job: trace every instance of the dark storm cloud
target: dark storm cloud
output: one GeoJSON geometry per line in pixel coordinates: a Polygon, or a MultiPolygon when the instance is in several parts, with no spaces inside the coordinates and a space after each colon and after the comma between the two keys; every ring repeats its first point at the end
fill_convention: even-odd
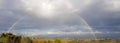
{"type": "MultiPolygon", "coordinates": [[[[105,9],[103,9],[105,6],[102,6],[106,4],[106,2],[104,2],[104,0],[99,1],[97,3],[94,3],[88,9],[82,12],[82,14],[81,14],[83,16],[83,18],[85,18],[85,19],[95,30],[98,30],[98,31],[110,31],[110,32],[114,32],[114,31],[120,31],[119,26],[120,26],[120,17],[119,16],[120,16],[120,11],[107,11],[105,9]]],[[[107,8],[107,7],[106,8],[107,8]]]]}

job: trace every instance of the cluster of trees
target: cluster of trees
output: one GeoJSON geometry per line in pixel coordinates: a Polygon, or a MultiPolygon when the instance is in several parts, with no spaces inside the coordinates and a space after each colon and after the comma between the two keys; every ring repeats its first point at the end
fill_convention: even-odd
{"type": "Polygon", "coordinates": [[[10,43],[21,43],[20,39],[21,41],[21,36],[17,36],[12,34],[13,33],[3,33],[0,35],[0,39],[7,39],[5,40],[0,41],[2,42],[5,43],[3,42],[10,43]]]}
{"type": "Polygon", "coordinates": [[[28,37],[17,36],[11,33],[2,33],[0,36],[0,43],[32,43],[32,40],[28,37]]]}

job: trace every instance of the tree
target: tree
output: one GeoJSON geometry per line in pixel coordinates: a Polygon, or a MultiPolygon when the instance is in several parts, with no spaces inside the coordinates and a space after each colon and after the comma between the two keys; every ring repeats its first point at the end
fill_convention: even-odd
{"type": "Polygon", "coordinates": [[[5,34],[3,33],[2,32],[1,37],[5,37],[5,34]]]}

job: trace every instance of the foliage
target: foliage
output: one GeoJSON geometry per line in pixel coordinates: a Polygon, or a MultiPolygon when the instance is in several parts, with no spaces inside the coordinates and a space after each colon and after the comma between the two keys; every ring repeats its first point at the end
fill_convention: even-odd
{"type": "MultiPolygon", "coordinates": [[[[95,40],[91,39],[82,39],[84,40],[78,39],[49,39],[37,38],[33,38],[25,37],[17,36],[11,33],[2,33],[0,36],[0,43],[96,43],[95,40]]],[[[97,43],[120,43],[120,40],[108,39],[101,39],[97,40],[97,43]]]]}
{"type": "Polygon", "coordinates": [[[58,39],[55,39],[55,43],[60,43],[62,42],[58,39]]]}
{"type": "Polygon", "coordinates": [[[7,43],[8,43],[8,38],[1,37],[0,40],[0,42],[7,43]]]}

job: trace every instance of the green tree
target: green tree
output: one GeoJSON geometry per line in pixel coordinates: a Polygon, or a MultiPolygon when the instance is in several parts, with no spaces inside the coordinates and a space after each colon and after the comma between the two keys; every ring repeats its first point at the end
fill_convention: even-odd
{"type": "Polygon", "coordinates": [[[6,36],[3,32],[1,35],[1,37],[5,37],[6,36]]]}

